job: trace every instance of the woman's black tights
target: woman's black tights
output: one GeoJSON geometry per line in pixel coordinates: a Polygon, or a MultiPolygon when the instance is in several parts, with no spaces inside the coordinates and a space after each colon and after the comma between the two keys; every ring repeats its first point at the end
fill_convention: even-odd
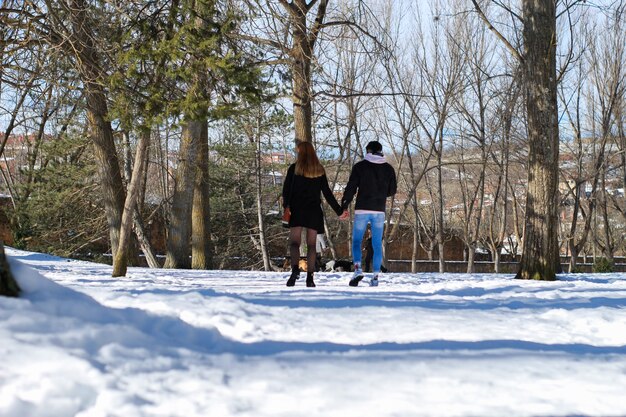
{"type": "MultiPolygon", "coordinates": [[[[292,227],[290,230],[290,253],[292,270],[298,267],[298,263],[300,256],[300,250],[302,231],[303,227],[292,227]]],[[[316,252],[317,230],[306,228],[307,260],[307,272],[311,273],[315,272],[316,252]]]]}

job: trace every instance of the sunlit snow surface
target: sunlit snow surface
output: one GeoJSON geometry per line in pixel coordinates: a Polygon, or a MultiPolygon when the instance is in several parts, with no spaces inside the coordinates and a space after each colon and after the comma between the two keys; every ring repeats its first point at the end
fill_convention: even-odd
{"type": "Polygon", "coordinates": [[[101,416],[325,416],[626,416],[626,274],[564,274],[555,282],[515,281],[511,275],[385,273],[378,287],[368,287],[366,278],[358,288],[348,287],[349,273],[317,273],[317,288],[305,288],[303,276],[292,289],[284,286],[288,274],[275,272],[160,270],[130,268],[126,278],[111,278],[111,267],[5,248],[23,291],[22,299],[0,298],[0,416],[26,417],[101,416]]]}

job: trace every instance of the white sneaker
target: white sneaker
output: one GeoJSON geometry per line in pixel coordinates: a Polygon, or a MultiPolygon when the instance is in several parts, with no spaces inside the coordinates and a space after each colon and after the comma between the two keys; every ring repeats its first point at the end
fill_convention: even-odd
{"type": "Polygon", "coordinates": [[[370,281],[370,285],[371,287],[375,287],[379,285],[378,275],[374,275],[371,279],[370,281]]]}

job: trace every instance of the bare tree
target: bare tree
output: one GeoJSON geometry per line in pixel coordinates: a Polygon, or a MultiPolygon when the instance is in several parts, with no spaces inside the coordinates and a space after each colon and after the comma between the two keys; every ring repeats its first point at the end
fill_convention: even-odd
{"type": "MultiPolygon", "coordinates": [[[[626,190],[626,100],[622,99],[616,110],[616,114],[617,134],[615,139],[619,155],[618,156],[620,161],[619,176],[621,184],[621,188],[626,190]]],[[[622,218],[626,221],[626,199],[622,193],[622,196],[611,194],[611,198],[613,206],[618,213],[621,213],[622,218]]]]}
{"type": "Polygon", "coordinates": [[[466,245],[467,263],[467,273],[474,272],[475,254],[479,243],[485,203],[485,190],[489,159],[495,139],[494,132],[490,131],[489,114],[493,107],[491,103],[497,99],[500,93],[494,83],[496,76],[494,59],[497,55],[492,45],[489,44],[484,27],[472,25],[474,19],[471,18],[459,23],[459,31],[456,40],[459,44],[464,61],[463,92],[454,98],[454,106],[458,110],[461,121],[456,139],[459,142],[454,152],[458,155],[457,174],[463,205],[462,231],[461,236],[466,245]]]}
{"type": "Polygon", "coordinates": [[[433,36],[433,44],[430,49],[424,44],[420,45],[421,53],[416,61],[417,67],[426,78],[424,84],[424,102],[429,113],[421,115],[418,120],[425,135],[430,138],[434,150],[435,178],[431,184],[435,187],[430,189],[432,200],[433,213],[436,220],[436,235],[439,264],[439,272],[445,272],[444,246],[446,242],[444,192],[444,148],[446,144],[444,137],[452,110],[452,102],[459,91],[462,67],[462,57],[454,40],[455,33],[454,20],[450,20],[445,28],[439,20],[435,20],[432,30],[433,36]]]}
{"type": "Polygon", "coordinates": [[[626,71],[624,67],[626,60],[626,40],[624,20],[626,16],[626,4],[620,2],[609,17],[609,30],[605,31],[603,36],[604,40],[597,48],[592,47],[593,65],[591,73],[594,80],[593,84],[596,94],[600,133],[599,131],[600,141],[598,145],[598,160],[602,160],[601,166],[597,166],[599,172],[600,188],[598,198],[600,214],[602,219],[602,228],[594,233],[594,241],[601,249],[604,257],[613,263],[614,253],[620,239],[613,232],[614,227],[611,213],[610,194],[607,178],[611,169],[611,157],[605,157],[605,152],[610,152],[615,145],[613,140],[614,132],[619,132],[620,128],[615,125],[622,122],[616,119],[616,114],[626,97],[626,71]]]}
{"type": "Polygon", "coordinates": [[[299,140],[313,142],[312,125],[312,96],[311,71],[314,58],[315,46],[323,26],[329,0],[278,0],[278,7],[274,3],[257,0],[247,0],[247,7],[258,12],[262,11],[264,15],[263,19],[258,18],[250,20],[253,25],[246,35],[239,36],[269,50],[268,54],[276,54],[276,59],[268,58],[267,63],[286,64],[289,68],[292,87],[292,97],[295,133],[295,137],[299,140]]]}
{"type": "Polygon", "coordinates": [[[574,138],[570,152],[575,158],[576,165],[572,168],[564,167],[561,174],[566,178],[567,192],[564,198],[567,206],[571,206],[571,221],[566,237],[570,257],[569,264],[570,273],[575,271],[578,257],[591,239],[594,246],[599,246],[607,259],[611,261],[618,242],[613,235],[613,226],[609,218],[613,207],[608,200],[613,198],[607,189],[606,178],[612,167],[612,151],[614,134],[619,131],[618,113],[624,94],[624,76],[623,66],[625,57],[624,50],[625,38],[622,19],[623,5],[621,14],[619,6],[615,9],[616,13],[607,13],[606,16],[595,15],[593,20],[586,21],[579,36],[585,46],[583,57],[565,79],[572,78],[572,87],[568,90],[564,84],[560,90],[560,95],[574,138]],[[590,137],[583,137],[584,132],[591,132],[590,137]],[[606,24],[596,23],[599,19],[606,24]],[[582,227],[578,224],[582,219],[582,227]]]}
{"type": "MultiPolygon", "coordinates": [[[[557,35],[556,25],[557,17],[556,2],[552,0],[522,0],[521,14],[509,9],[514,19],[522,24],[523,48],[521,52],[508,41],[490,22],[477,0],[472,0],[475,9],[488,26],[505,44],[522,65],[524,77],[529,150],[528,161],[528,188],[526,202],[523,254],[516,277],[523,279],[554,280],[560,269],[558,234],[558,175],[559,141],[557,99],[557,59],[556,55],[557,35]]],[[[576,2],[570,2],[565,5],[567,13],[576,2]]]]}
{"type": "Polygon", "coordinates": [[[64,33],[60,44],[67,48],[64,52],[71,55],[82,78],[91,138],[95,146],[95,153],[99,163],[99,175],[108,223],[112,253],[117,253],[122,213],[125,196],[119,163],[111,126],[108,115],[108,107],[106,94],[104,88],[106,74],[100,59],[102,52],[98,50],[94,35],[91,31],[94,21],[88,14],[90,6],[83,0],[72,0],[69,5],[61,2],[57,5],[48,2],[48,11],[52,19],[52,23],[58,26],[64,33]],[[55,8],[66,13],[70,23],[69,27],[64,25],[62,16],[54,13],[55,8]]]}
{"type": "Polygon", "coordinates": [[[503,86],[504,94],[499,108],[496,112],[496,124],[501,136],[501,141],[490,154],[495,166],[494,171],[496,179],[493,191],[492,204],[485,215],[487,225],[482,240],[491,252],[494,265],[494,272],[500,273],[502,249],[505,247],[506,239],[511,235],[509,210],[517,210],[510,202],[510,185],[512,159],[511,155],[513,128],[513,118],[519,97],[520,89],[519,79],[513,77],[508,84],[503,86]]]}
{"type": "MultiPolygon", "coordinates": [[[[325,165],[331,189],[335,189],[338,184],[347,180],[344,176],[347,169],[364,155],[363,144],[367,137],[375,138],[376,130],[373,124],[376,102],[378,97],[375,91],[380,91],[375,65],[382,59],[379,53],[364,53],[364,51],[377,51],[376,43],[369,37],[365,38],[347,25],[337,25],[326,30],[326,38],[334,40],[325,44],[320,50],[317,60],[315,106],[316,110],[313,115],[314,126],[319,126],[314,131],[315,144],[324,156],[325,150],[330,150],[333,155],[325,165]],[[324,128],[325,124],[331,124],[330,128],[324,128]]],[[[326,218],[325,225],[325,235],[332,257],[336,259],[337,253],[329,222],[326,218]]],[[[346,240],[349,256],[352,251],[351,242],[346,240]]],[[[351,223],[347,221],[348,235],[351,235],[351,223]]],[[[338,228],[343,229],[343,223],[338,228]]]]}
{"type": "Polygon", "coordinates": [[[264,117],[263,119],[264,108],[258,107],[253,113],[249,122],[245,124],[243,128],[249,141],[255,148],[254,157],[255,203],[256,201],[256,210],[258,226],[258,245],[262,258],[264,270],[268,271],[272,270],[272,266],[267,241],[265,219],[265,208],[263,192],[263,144],[262,137],[265,133],[266,128],[263,125],[264,117]]]}
{"type": "Polygon", "coordinates": [[[591,166],[587,165],[591,149],[582,138],[583,118],[582,108],[584,81],[587,75],[586,61],[581,59],[570,74],[575,74],[576,80],[572,93],[566,95],[564,82],[561,86],[560,94],[573,135],[572,148],[568,151],[574,156],[576,163],[575,170],[563,169],[562,174],[567,190],[563,197],[564,205],[572,207],[572,214],[570,226],[564,237],[569,253],[569,260],[568,269],[570,273],[576,270],[578,257],[587,243],[594,216],[598,183],[599,168],[603,161],[596,157],[603,155],[604,151],[599,155],[595,153],[591,154],[594,161],[591,166]],[[591,188],[588,195],[584,186],[588,183],[592,183],[591,188]],[[583,220],[582,231],[579,225],[579,217],[583,220]]]}
{"type": "Polygon", "coordinates": [[[98,20],[95,16],[100,10],[92,7],[83,0],[59,1],[24,2],[19,8],[0,9],[8,24],[27,32],[28,44],[33,45],[39,42],[49,45],[51,55],[63,58],[69,62],[80,77],[83,94],[86,104],[89,132],[99,164],[99,175],[105,211],[109,227],[109,236],[113,252],[117,250],[124,197],[124,190],[109,116],[105,86],[108,75],[103,61],[104,53],[94,32],[104,20],[98,20]]]}

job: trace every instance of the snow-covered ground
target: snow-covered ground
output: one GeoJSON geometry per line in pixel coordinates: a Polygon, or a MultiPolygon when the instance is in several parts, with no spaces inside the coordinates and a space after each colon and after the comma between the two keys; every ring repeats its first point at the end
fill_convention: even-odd
{"type": "Polygon", "coordinates": [[[209,271],[130,269],[126,279],[110,278],[111,267],[5,248],[24,294],[20,299],[0,298],[0,417],[195,416],[340,416],[626,416],[626,274],[562,275],[557,282],[515,281],[511,275],[421,274],[385,273],[378,288],[348,286],[349,273],[319,273],[316,288],[305,288],[304,277],[292,288],[285,288],[286,274],[243,271],[209,271]]]}

